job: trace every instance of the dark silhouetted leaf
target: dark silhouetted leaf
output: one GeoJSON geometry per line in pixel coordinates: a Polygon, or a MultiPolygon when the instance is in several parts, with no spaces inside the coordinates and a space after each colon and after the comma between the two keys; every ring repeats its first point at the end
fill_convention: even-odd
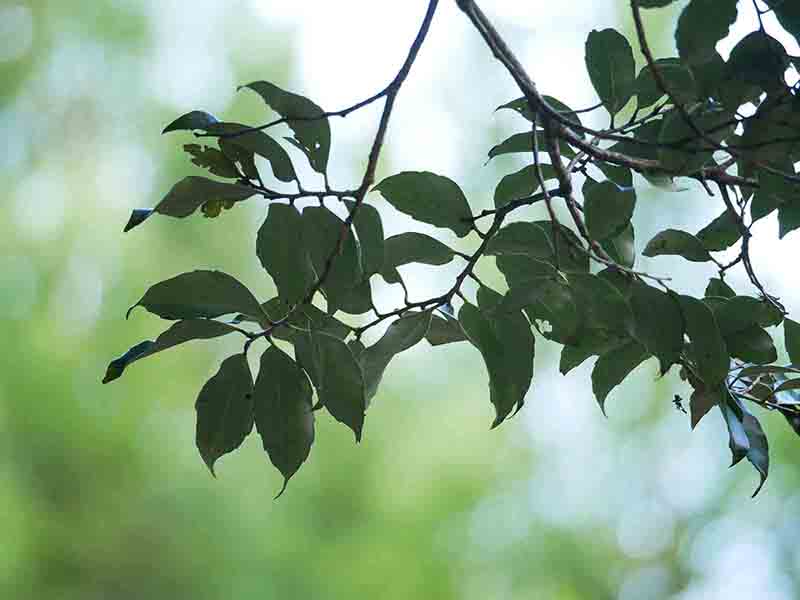
{"type": "Polygon", "coordinates": [[[637,342],[631,341],[606,353],[599,358],[592,372],[592,385],[593,391],[604,415],[605,413],[605,400],[612,389],[618,385],[640,364],[649,356],[643,346],[637,342]]]}
{"type": "Polygon", "coordinates": [[[587,70],[597,94],[609,112],[613,115],[623,108],[633,94],[635,78],[635,65],[631,46],[625,37],[617,31],[609,28],[600,31],[594,30],[587,37],[585,58],[587,70]]]}
{"type": "Polygon", "coordinates": [[[314,331],[310,337],[312,356],[312,363],[303,362],[303,366],[311,375],[311,368],[317,375],[316,380],[312,375],[312,379],[316,387],[320,405],[325,407],[333,417],[353,430],[357,442],[361,440],[365,412],[367,404],[364,379],[361,368],[348,345],[340,339],[323,332],[314,331]]]}
{"type": "Polygon", "coordinates": [[[183,146],[184,150],[193,157],[191,162],[196,165],[207,169],[213,174],[221,177],[230,178],[237,178],[239,173],[234,163],[230,160],[219,150],[215,148],[196,144],[188,144],[183,146]]]}
{"type": "Polygon", "coordinates": [[[260,95],[267,105],[284,118],[288,118],[288,125],[293,131],[295,140],[306,154],[313,169],[320,173],[324,173],[327,169],[331,140],[330,125],[321,108],[310,100],[304,97],[284,90],[267,81],[257,81],[242,87],[251,89],[260,95]]]}
{"type": "Polygon", "coordinates": [[[749,363],[760,364],[766,364],[771,363],[777,360],[777,352],[770,336],[765,330],[754,325],[740,331],[725,336],[726,345],[731,356],[745,361],[749,363]]]}
{"type": "Polygon", "coordinates": [[[237,184],[225,183],[197,176],[189,176],[174,185],[170,191],[154,208],[155,212],[172,217],[181,218],[187,217],[203,204],[210,201],[231,201],[236,202],[244,200],[256,194],[257,191],[250,187],[237,184]]]}
{"type": "Polygon", "coordinates": [[[276,178],[284,182],[291,182],[297,179],[295,171],[288,153],[277,141],[262,131],[254,131],[242,124],[225,122],[216,124],[210,127],[208,132],[217,135],[228,135],[219,139],[220,148],[230,159],[239,161],[249,167],[244,169],[246,174],[252,178],[257,179],[254,165],[248,165],[254,154],[267,159],[276,178]]]}
{"type": "Polygon", "coordinates": [[[712,296],[730,298],[734,297],[736,295],[735,291],[722,280],[718,278],[711,278],[705,292],[706,297],[712,296]]]}
{"type": "Polygon", "coordinates": [[[399,279],[396,274],[396,267],[412,263],[419,263],[431,265],[444,265],[451,261],[455,255],[454,251],[446,245],[432,237],[425,234],[413,232],[405,232],[386,239],[384,246],[384,262],[381,274],[388,283],[398,283],[399,279]]]}
{"type": "MultiPolygon", "coordinates": [[[[380,214],[373,206],[362,203],[353,220],[353,226],[356,232],[360,245],[363,276],[367,278],[380,271],[384,263],[384,233],[380,214]]],[[[351,213],[356,203],[352,201],[346,201],[346,205],[351,213]]]]}
{"type": "Polygon", "coordinates": [[[727,210],[696,234],[697,239],[699,239],[706,249],[710,251],[722,251],[734,245],[741,237],[741,233],[737,217],[727,210]]]}
{"type": "Polygon", "coordinates": [[[659,137],[658,158],[663,168],[675,173],[690,174],[713,161],[714,144],[719,144],[733,133],[732,113],[717,106],[700,103],[689,109],[688,114],[693,124],[705,135],[701,139],[678,110],[672,110],[665,115],[659,137]]]}
{"type": "MultiPolygon", "coordinates": [[[[303,241],[317,277],[321,277],[331,256],[337,251],[339,240],[345,226],[343,221],[326,207],[306,207],[302,213],[303,227],[303,241]]],[[[333,313],[345,295],[362,281],[363,272],[361,268],[360,253],[354,234],[349,230],[338,253],[333,261],[322,288],[329,304],[329,313],[333,313]]]]}
{"type": "Polygon", "coordinates": [[[718,389],[705,389],[695,389],[692,394],[690,399],[691,427],[693,430],[702,418],[715,406],[719,404],[721,399],[720,393],[718,389]]]}
{"type": "Polygon", "coordinates": [[[284,478],[283,486],[278,495],[282,494],[289,480],[297,471],[308,456],[314,440],[314,416],[312,412],[312,388],[304,371],[286,354],[274,346],[270,346],[261,356],[260,369],[254,388],[254,404],[255,426],[262,440],[264,449],[267,453],[273,465],[280,471],[284,478]]]}
{"type": "Polygon", "coordinates": [[[660,371],[662,375],[667,372],[671,365],[677,363],[682,350],[684,329],[683,318],[677,299],[671,295],[639,281],[633,281],[631,285],[630,303],[634,315],[635,329],[635,336],[649,352],[658,358],[660,363],[660,371]]]}
{"type": "Polygon", "coordinates": [[[146,220],[154,211],[153,209],[134,209],[131,214],[130,218],[124,228],[123,232],[127,232],[136,227],[146,220]]]}
{"type": "Polygon", "coordinates": [[[735,465],[745,457],[750,447],[750,443],[743,424],[743,414],[741,409],[726,392],[725,398],[720,401],[719,405],[729,433],[729,446],[732,456],[732,462],[731,466],[735,465]]]}
{"type": "Polygon", "coordinates": [[[689,296],[682,295],[678,297],[686,328],[686,333],[691,341],[690,355],[695,362],[698,371],[698,375],[708,387],[714,387],[724,381],[727,375],[729,366],[729,357],[727,348],[713,313],[709,307],[701,301],[689,296]]]}
{"type": "MultiPolygon", "coordinates": [[[[549,95],[542,95],[547,105],[566,119],[579,126],[581,122],[578,114],[565,104],[559,100],[549,95]]],[[[525,97],[521,97],[500,106],[496,110],[506,109],[513,110],[529,121],[533,122],[533,114],[525,97]]],[[[573,156],[575,151],[571,151],[573,156]]],[[[561,152],[564,153],[563,147],[561,152]]],[[[578,132],[582,135],[582,132],[578,132]]]]}
{"type": "MultiPolygon", "coordinates": [[[[513,135],[502,142],[492,147],[488,154],[488,161],[496,157],[509,154],[525,153],[530,154],[534,151],[534,138],[532,132],[522,132],[513,135]]],[[[559,140],[559,148],[562,155],[568,158],[575,157],[575,152],[564,140],[559,140]]],[[[535,140],[540,153],[546,153],[547,149],[546,140],[542,131],[537,131],[535,140]]],[[[545,176],[545,180],[552,178],[545,176]]]]}
{"type": "MultiPolygon", "coordinates": [[[[691,71],[681,64],[679,59],[675,58],[656,59],[654,66],[656,71],[660,74],[667,89],[682,105],[699,99],[699,97],[691,71]]],[[[653,70],[649,65],[645,65],[640,71],[635,84],[638,107],[643,108],[654,104],[665,95],[662,91],[654,75],[653,70]]]]}
{"type": "MultiPolygon", "coordinates": [[[[536,165],[528,165],[519,171],[505,176],[499,183],[495,190],[494,197],[494,205],[498,208],[516,200],[533,195],[540,187],[539,179],[537,174],[536,165]]],[[[543,178],[546,180],[556,179],[555,170],[551,165],[544,164],[540,165],[543,178]]]]}
{"type": "Polygon", "coordinates": [[[302,300],[316,279],[308,256],[305,250],[303,238],[304,232],[302,216],[294,206],[284,204],[274,203],[270,205],[267,217],[257,235],[256,252],[262,265],[272,278],[278,290],[279,297],[289,304],[296,304],[302,300]]]}
{"type": "Polygon", "coordinates": [[[215,338],[237,331],[236,327],[226,323],[205,319],[191,319],[176,322],[154,341],[144,341],[133,347],[120,357],[110,362],[102,383],[108,383],[120,377],[127,366],[138,360],[188,341],[215,338]]]}
{"type": "Polygon", "coordinates": [[[793,364],[800,364],[800,323],[788,318],[784,318],[784,337],[786,350],[793,364]]]}
{"type": "Polygon", "coordinates": [[[196,403],[197,420],[196,437],[196,444],[201,456],[213,475],[215,461],[222,456],[237,449],[251,431],[254,423],[253,410],[253,382],[245,354],[238,354],[224,360],[217,373],[206,382],[199,394],[196,403]]]}
{"type": "Polygon", "coordinates": [[[395,208],[419,221],[436,226],[450,229],[460,237],[466,236],[471,230],[468,219],[471,215],[470,209],[464,194],[456,183],[445,177],[428,172],[414,172],[408,171],[386,178],[372,189],[381,193],[386,200],[395,208]]]}
{"type": "Polygon", "coordinates": [[[524,397],[530,387],[533,371],[534,339],[529,325],[523,314],[519,312],[504,314],[495,310],[501,299],[499,295],[486,288],[481,287],[479,291],[479,308],[465,302],[459,312],[459,321],[470,342],[477,348],[483,357],[489,376],[490,398],[496,412],[492,427],[498,427],[514,410],[518,410],[524,402],[524,397]]]}
{"type": "Polygon", "coordinates": [[[156,284],[149,288],[142,298],[128,310],[128,315],[136,306],[141,306],[150,312],[163,318],[172,320],[202,318],[212,318],[231,313],[245,313],[260,322],[266,317],[259,303],[249,290],[234,277],[219,271],[198,270],[179,275],[156,284]]]}
{"type": "Polygon", "coordinates": [[[585,220],[587,228],[591,237],[596,240],[605,240],[622,232],[631,221],[636,203],[636,195],[633,188],[624,189],[610,181],[596,183],[588,179],[583,188],[585,220]]]}
{"type": "Polygon", "coordinates": [[[675,35],[676,43],[680,56],[684,63],[691,65],[701,64],[712,59],[717,42],[726,37],[730,27],[737,18],[737,0],[692,0],[684,9],[679,19],[675,35]]]}
{"type": "Polygon", "coordinates": [[[675,255],[680,256],[690,261],[699,262],[703,262],[711,260],[710,254],[698,238],[684,231],[673,229],[667,229],[654,236],[648,243],[643,252],[644,256],[653,257],[663,255],[675,255]]]}
{"type": "Polygon", "coordinates": [[[178,118],[164,128],[161,134],[182,130],[205,130],[210,126],[219,121],[211,114],[201,111],[192,111],[178,118]]]}
{"type": "Polygon", "coordinates": [[[432,315],[432,310],[410,313],[393,322],[378,342],[367,348],[359,357],[359,361],[362,367],[366,389],[366,396],[368,402],[373,398],[382,379],[384,371],[394,356],[414,346],[425,337],[430,326],[432,315]]]}
{"type": "Polygon", "coordinates": [[[635,237],[633,225],[630,223],[617,235],[600,241],[602,246],[613,260],[620,265],[630,268],[634,266],[636,257],[635,248],[635,237]]]}
{"type": "Polygon", "coordinates": [[[451,318],[442,318],[433,314],[429,329],[425,336],[426,340],[433,346],[437,346],[464,341],[468,341],[458,321],[451,318]]]}

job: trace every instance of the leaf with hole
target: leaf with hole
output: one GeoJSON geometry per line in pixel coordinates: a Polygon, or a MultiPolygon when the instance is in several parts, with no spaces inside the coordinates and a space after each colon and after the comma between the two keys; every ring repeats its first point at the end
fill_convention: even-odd
{"type": "Polygon", "coordinates": [[[283,118],[287,119],[287,123],[294,133],[294,139],[301,150],[306,154],[313,169],[321,174],[327,170],[331,141],[331,132],[328,120],[324,115],[324,111],[316,104],[307,98],[282,89],[272,83],[264,81],[257,81],[241,87],[251,89],[261,96],[265,103],[283,118]]]}

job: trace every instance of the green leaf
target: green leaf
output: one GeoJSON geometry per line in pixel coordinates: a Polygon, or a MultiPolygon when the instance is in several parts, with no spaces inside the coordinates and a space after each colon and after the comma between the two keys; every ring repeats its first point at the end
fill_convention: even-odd
{"type": "Polygon", "coordinates": [[[490,399],[497,413],[491,428],[499,426],[515,409],[519,410],[523,404],[525,395],[530,387],[533,371],[534,340],[529,324],[522,313],[499,314],[493,310],[500,300],[499,295],[483,287],[479,291],[479,308],[466,302],[459,311],[459,321],[470,342],[476,347],[483,357],[489,376],[490,399]]]}
{"type": "Polygon", "coordinates": [[[358,285],[363,279],[359,248],[351,229],[349,229],[340,249],[339,240],[345,227],[344,222],[326,207],[306,207],[302,212],[303,230],[302,239],[317,278],[321,277],[331,256],[336,254],[322,288],[328,301],[328,312],[333,313],[347,293],[358,285]]]}
{"type": "Polygon", "coordinates": [[[203,111],[192,111],[179,117],[164,128],[161,134],[182,130],[205,130],[210,126],[218,122],[215,116],[203,111]]]}
{"type": "MultiPolygon", "coordinates": [[[[654,63],[655,71],[659,73],[667,89],[679,103],[684,104],[700,99],[691,71],[681,64],[679,59],[675,58],[657,59],[654,63]]],[[[654,104],[661,99],[664,95],[656,80],[653,68],[646,64],[640,71],[635,84],[638,108],[643,108],[654,104]]]]}
{"type": "Polygon", "coordinates": [[[785,84],[784,75],[790,64],[790,60],[783,45],[779,41],[762,31],[756,30],[743,37],[731,51],[727,66],[728,79],[734,79],[739,82],[753,86],[758,90],[758,96],[761,90],[774,91],[782,89],[785,84]]]}
{"type": "Polygon", "coordinates": [[[583,332],[576,340],[576,344],[567,344],[563,347],[560,358],[559,370],[561,374],[566,375],[573,369],[579,366],[592,356],[598,356],[606,354],[612,350],[627,343],[631,340],[625,336],[613,336],[601,331],[589,329],[583,332]]]}
{"type": "Polygon", "coordinates": [[[260,95],[267,105],[282,117],[288,119],[287,123],[294,133],[294,139],[307,156],[312,167],[316,172],[323,173],[327,170],[331,141],[331,134],[328,119],[324,117],[324,112],[317,104],[302,96],[284,90],[267,81],[257,81],[241,87],[250,88],[260,95]]]}
{"type": "Polygon", "coordinates": [[[687,111],[691,121],[708,139],[699,138],[695,130],[678,110],[674,109],[665,115],[659,138],[658,158],[663,168],[675,174],[690,174],[713,161],[714,148],[712,142],[719,145],[734,132],[733,114],[717,106],[699,103],[687,111]]]}
{"type": "Polygon", "coordinates": [[[386,178],[372,189],[380,192],[393,207],[419,221],[436,226],[450,229],[460,237],[466,236],[471,230],[468,220],[472,215],[465,196],[457,184],[448,178],[428,172],[415,172],[407,171],[386,178]]]}
{"type": "Polygon", "coordinates": [[[755,364],[766,364],[771,363],[777,360],[777,353],[770,335],[763,329],[754,325],[745,329],[725,336],[726,345],[731,356],[755,364]]]}
{"type": "Polygon", "coordinates": [[[313,368],[317,375],[317,379],[312,378],[316,387],[320,405],[324,407],[335,419],[349,427],[354,432],[357,443],[361,439],[367,402],[365,394],[364,376],[358,362],[345,342],[324,332],[313,331],[310,336],[313,353],[313,365],[303,363],[304,368],[311,374],[313,368]]]}
{"type": "Polygon", "coordinates": [[[760,478],[760,482],[753,494],[752,497],[756,496],[762,488],[768,476],[769,468],[769,450],[767,438],[758,420],[740,404],[739,405],[743,413],[742,419],[742,423],[749,442],[749,447],[746,457],[759,474],[760,478]]]}
{"type": "Polygon", "coordinates": [[[612,389],[618,385],[638,366],[648,357],[648,353],[642,345],[635,341],[631,341],[600,356],[596,363],[591,376],[593,392],[605,416],[605,400],[612,389]]]}
{"type": "Polygon", "coordinates": [[[348,314],[357,315],[365,314],[373,309],[372,291],[369,279],[364,279],[361,283],[346,292],[339,300],[338,309],[348,314]]]}
{"type": "Polygon", "coordinates": [[[698,371],[698,375],[708,387],[714,387],[724,381],[727,375],[729,366],[729,357],[727,348],[713,312],[704,302],[690,296],[682,295],[678,298],[686,329],[686,333],[691,341],[690,354],[696,365],[698,371]]]}
{"type": "Polygon", "coordinates": [[[222,135],[239,134],[234,136],[219,138],[220,149],[232,159],[252,160],[252,154],[258,155],[268,160],[274,175],[279,180],[285,182],[292,182],[298,179],[288,153],[277,141],[262,131],[254,131],[240,132],[250,129],[244,124],[223,122],[213,125],[208,129],[208,133],[216,135],[222,135]],[[243,158],[248,155],[248,159],[243,158]]]}
{"type": "Polygon", "coordinates": [[[256,244],[256,253],[263,267],[274,281],[281,299],[292,306],[303,299],[316,279],[310,262],[305,250],[303,238],[304,232],[302,216],[295,207],[287,204],[271,203],[267,217],[258,232],[256,244]]]}
{"type": "Polygon", "coordinates": [[[638,0],[638,3],[641,8],[653,8],[664,7],[674,2],[676,0],[638,0]]]}
{"type": "Polygon", "coordinates": [[[766,0],[767,5],[771,7],[781,26],[788,32],[792,34],[800,44],[800,7],[797,3],[786,0],[766,0]]]}
{"type": "Polygon", "coordinates": [[[230,160],[219,150],[215,148],[196,144],[188,144],[183,146],[184,150],[193,157],[191,162],[196,165],[207,169],[213,174],[221,177],[230,178],[237,178],[239,174],[235,164],[230,160]]]}
{"type": "MultiPolygon", "coordinates": [[[[559,100],[549,95],[543,95],[542,97],[549,107],[576,125],[581,126],[581,122],[578,113],[559,100]]],[[[534,116],[525,97],[521,97],[500,106],[495,110],[508,109],[513,110],[532,123],[534,116]]],[[[583,136],[582,132],[578,133],[583,136]]],[[[564,153],[562,147],[562,154],[564,153]]],[[[572,154],[574,157],[574,150],[572,154]]]]}
{"type": "Polygon", "coordinates": [[[236,202],[245,200],[258,192],[249,186],[219,182],[202,177],[194,176],[189,176],[174,185],[170,191],[156,206],[151,212],[147,213],[142,209],[135,209],[125,230],[125,232],[142,223],[153,211],[165,215],[178,218],[188,217],[199,207],[209,201],[225,201],[236,202]]]}
{"type": "Polygon", "coordinates": [[[721,215],[716,218],[708,225],[696,234],[697,240],[698,238],[708,251],[722,251],[734,245],[741,237],[741,233],[738,221],[738,217],[732,214],[729,210],[725,210],[721,215]]]}
{"type": "Polygon", "coordinates": [[[620,291],[606,279],[593,274],[585,273],[570,273],[567,275],[571,291],[584,321],[592,328],[611,331],[617,334],[626,334],[633,331],[633,317],[630,306],[620,291]]]}
{"type": "Polygon", "coordinates": [[[719,390],[715,388],[703,388],[699,389],[695,389],[692,394],[690,400],[690,411],[691,427],[693,431],[701,419],[715,406],[719,405],[721,401],[721,395],[719,390]]]}
{"type": "Polygon", "coordinates": [[[511,287],[496,312],[509,313],[524,308],[539,332],[548,339],[565,344],[573,344],[577,342],[579,330],[583,319],[571,290],[563,281],[547,277],[542,277],[535,280],[530,280],[518,287],[511,287]]]}
{"type": "MultiPolygon", "coordinates": [[[[513,135],[502,142],[492,147],[487,155],[489,161],[498,156],[510,154],[523,153],[532,154],[534,150],[534,138],[532,132],[522,132],[513,135]]],[[[535,140],[540,153],[546,153],[547,149],[546,140],[542,131],[537,131],[535,140]]],[[[562,155],[568,158],[574,157],[576,153],[565,141],[559,140],[559,148],[562,155]]]]}
{"type": "MultiPolygon", "coordinates": [[[[508,175],[501,180],[495,190],[494,197],[494,205],[498,208],[516,200],[533,195],[540,187],[536,165],[529,165],[516,172],[508,175]]],[[[545,181],[549,180],[556,179],[555,169],[550,165],[546,164],[539,165],[545,181]]]]}
{"type": "Polygon", "coordinates": [[[586,183],[583,187],[585,220],[587,228],[591,237],[596,240],[603,240],[619,234],[628,226],[632,217],[636,203],[636,195],[633,188],[624,189],[610,181],[597,183],[587,179],[586,183]]]}
{"type": "Polygon", "coordinates": [[[610,28],[599,31],[593,30],[587,37],[585,58],[587,69],[592,83],[599,97],[609,112],[613,115],[620,111],[632,96],[635,80],[635,66],[632,49],[626,38],[616,30],[610,28]]]}
{"type": "Polygon", "coordinates": [[[728,35],[729,29],[736,19],[737,15],[737,0],[692,0],[684,9],[679,18],[675,35],[676,44],[681,58],[685,64],[696,65],[712,60],[715,50],[716,44],[728,35]]]}
{"type": "MultiPolygon", "coordinates": [[[[545,261],[565,272],[587,272],[589,268],[588,255],[583,251],[581,242],[573,232],[561,224],[555,228],[558,248],[557,257],[554,248],[553,238],[554,228],[551,221],[536,221],[534,222],[516,222],[503,227],[487,246],[487,254],[505,257],[516,256],[523,256],[545,261]]],[[[552,272],[549,268],[544,274],[540,269],[533,275],[538,276],[552,272]]],[[[510,274],[504,271],[507,278],[510,274]]]]}
{"type": "Polygon", "coordinates": [[[749,440],[742,421],[742,412],[740,407],[734,403],[729,394],[725,393],[725,398],[720,401],[719,405],[729,433],[729,445],[732,455],[732,467],[746,456],[750,446],[749,440]]]}
{"type": "Polygon", "coordinates": [[[221,271],[197,270],[176,276],[156,284],[149,288],[142,298],[128,310],[128,315],[136,306],[141,306],[150,312],[163,318],[172,320],[202,318],[212,318],[231,313],[245,313],[260,322],[266,317],[259,302],[247,288],[235,278],[221,271]]]}
{"type": "Polygon", "coordinates": [[[662,375],[668,371],[671,365],[677,363],[683,347],[684,326],[682,314],[677,300],[673,295],[666,293],[639,281],[633,281],[630,286],[631,294],[629,299],[634,317],[635,327],[635,338],[642,343],[649,353],[657,357],[660,363],[660,371],[662,375]]]}
{"type": "Polygon", "coordinates": [[[718,302],[714,308],[715,317],[723,336],[739,332],[754,326],[767,326],[773,323],[769,319],[769,314],[764,310],[768,307],[764,301],[748,296],[736,296],[724,301],[718,302]]]}
{"type": "MultiPolygon", "coordinates": [[[[367,278],[380,271],[384,263],[385,245],[383,228],[380,214],[373,206],[362,203],[353,220],[353,226],[357,235],[361,252],[361,257],[363,276],[367,278]]],[[[346,201],[346,205],[351,213],[355,204],[353,201],[346,201]]]]}
{"type": "Polygon", "coordinates": [[[635,237],[633,225],[630,222],[618,235],[599,241],[614,262],[625,267],[632,268],[635,263],[636,254],[635,249],[635,237]]]}
{"type": "Polygon", "coordinates": [[[793,364],[800,364],[800,323],[788,318],[784,318],[784,337],[786,350],[789,356],[790,360],[793,364]]]}
{"type": "Polygon", "coordinates": [[[449,318],[445,319],[433,314],[429,329],[424,338],[433,346],[436,346],[459,342],[468,340],[457,320],[449,318]]]}
{"type": "Polygon", "coordinates": [[[717,278],[711,278],[705,292],[705,297],[720,297],[731,298],[736,295],[735,291],[726,283],[721,279],[717,278]]]}
{"type": "Polygon", "coordinates": [[[297,471],[307,458],[314,440],[314,416],[312,412],[312,388],[304,371],[286,354],[274,346],[270,346],[261,356],[260,369],[254,388],[254,403],[255,425],[272,464],[280,471],[284,478],[283,486],[278,495],[283,493],[289,480],[297,471]]]}
{"type": "Polygon", "coordinates": [[[432,315],[432,310],[410,313],[393,322],[378,342],[367,348],[359,357],[359,361],[362,367],[366,389],[366,396],[368,403],[375,396],[385,370],[392,359],[398,354],[414,346],[424,338],[430,326],[432,315]]]}
{"type": "Polygon", "coordinates": [[[432,237],[425,234],[413,232],[406,232],[388,238],[385,242],[384,264],[380,274],[389,283],[398,283],[400,279],[396,272],[397,267],[412,263],[419,263],[438,266],[449,263],[455,257],[455,252],[446,245],[432,237]]]}
{"type": "Polygon", "coordinates": [[[190,319],[177,322],[157,337],[155,341],[144,341],[131,348],[124,354],[110,363],[101,383],[108,383],[120,377],[128,366],[138,360],[189,341],[216,338],[237,331],[237,328],[226,323],[205,319],[190,319]]]}
{"type": "Polygon", "coordinates": [[[703,262],[711,260],[711,256],[702,243],[698,238],[684,231],[673,229],[668,229],[659,233],[650,240],[643,251],[644,256],[652,257],[664,255],[677,255],[694,262],[703,262]]]}
{"type": "Polygon", "coordinates": [[[199,394],[196,403],[197,420],[196,437],[196,444],[201,456],[213,475],[215,462],[222,456],[235,450],[240,446],[253,427],[253,382],[245,354],[237,354],[224,360],[217,373],[206,382],[199,394]]]}

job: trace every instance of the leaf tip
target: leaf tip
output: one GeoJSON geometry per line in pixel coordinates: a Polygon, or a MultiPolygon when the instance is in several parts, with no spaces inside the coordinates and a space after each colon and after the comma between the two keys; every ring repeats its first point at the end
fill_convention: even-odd
{"type": "Polygon", "coordinates": [[[132,212],[130,217],[123,230],[123,233],[125,233],[136,227],[145,221],[154,211],[153,209],[134,209],[132,212]]]}
{"type": "Polygon", "coordinates": [[[289,477],[285,477],[281,488],[277,495],[273,498],[273,502],[277,500],[283,495],[287,488],[289,480],[289,477]]]}

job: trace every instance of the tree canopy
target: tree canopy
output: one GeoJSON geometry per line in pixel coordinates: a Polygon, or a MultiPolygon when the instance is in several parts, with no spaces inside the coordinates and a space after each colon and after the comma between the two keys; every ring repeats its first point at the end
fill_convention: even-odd
{"type": "Polygon", "coordinates": [[[676,56],[656,57],[650,47],[641,12],[671,5],[673,0],[630,0],[635,35],[633,43],[615,29],[592,30],[586,38],[585,65],[598,99],[595,106],[574,110],[569,99],[557,99],[542,93],[496,27],[474,0],[456,0],[459,8],[522,94],[496,109],[519,121],[522,130],[488,150],[488,160],[507,153],[526,156],[529,164],[497,182],[493,208],[476,211],[456,181],[429,171],[403,171],[376,182],[376,171],[396,100],[431,29],[439,2],[431,0],[403,66],[384,89],[343,109],[326,111],[310,99],[266,81],[255,81],[239,88],[260,97],[275,118],[256,125],[227,122],[199,109],[176,118],[162,132],[194,132],[195,141],[182,146],[192,162],[209,173],[181,179],[152,209],[135,209],[124,231],[135,229],[155,214],[184,219],[198,212],[213,220],[240,202],[261,198],[270,204],[254,252],[278,292],[275,298],[258,298],[235,276],[212,270],[189,271],[151,286],[134,305],[174,323],[154,340],[141,342],[110,363],[103,382],[115,381],[135,361],[189,341],[235,335],[242,337],[242,351],[225,359],[197,395],[197,447],[212,473],[217,459],[237,449],[254,428],[286,485],[311,453],[316,412],[323,409],[361,440],[368,409],[394,356],[417,345],[471,344],[485,362],[495,428],[521,410],[534,380],[533,362],[536,342],[561,344],[560,371],[565,374],[593,356],[592,388],[602,411],[609,393],[646,359],[656,359],[661,377],[678,377],[686,383],[686,398],[674,398],[694,428],[712,409],[727,425],[733,465],[746,458],[759,474],[758,494],[769,472],[769,443],[756,415],[760,410],[779,411],[800,434],[800,326],[762,283],[750,257],[753,223],[777,211],[781,238],[800,227],[800,174],[800,103],[796,70],[800,57],[790,56],[761,18],[772,12],[783,30],[800,41],[800,7],[794,2],[770,0],[757,7],[758,21],[724,59],[715,49],[737,19],[737,0],[691,0],[680,13],[675,32],[676,56]],[[682,178],[696,179],[719,205],[719,216],[690,233],[667,224],[637,252],[648,257],[671,255],[717,267],[701,298],[674,287],[670,276],[638,268],[634,218],[640,185],[678,187],[682,178]],[[362,178],[350,189],[334,189],[326,176],[332,144],[330,121],[376,103],[383,105],[362,178]],[[413,263],[441,266],[456,261],[462,266],[445,293],[418,301],[398,268],[413,263]],[[386,238],[382,224],[381,201],[423,224],[448,231],[471,249],[463,252],[432,236],[410,230],[386,238]],[[400,286],[405,300],[392,310],[379,310],[372,299],[377,286],[400,286]],[[493,289],[474,273],[478,262],[494,260],[507,289],[493,289]],[[288,147],[299,151],[323,184],[308,188],[288,147]],[[751,288],[736,291],[725,280],[731,269],[743,269],[751,288]],[[609,125],[601,129],[584,126],[581,114],[603,110],[609,125]],[[256,341],[267,341],[255,378],[247,358],[256,341]],[[779,364],[773,328],[782,328],[790,364],[779,364]],[[542,203],[550,218],[532,221],[520,216],[523,208],[542,203]],[[368,346],[363,335],[374,328],[384,333],[368,346]],[[565,207],[570,220],[559,219],[555,206],[565,207]],[[278,139],[279,127],[289,128],[290,136],[278,139]],[[637,74],[635,52],[644,58],[637,74]],[[291,183],[292,192],[275,188],[291,183]]]}

